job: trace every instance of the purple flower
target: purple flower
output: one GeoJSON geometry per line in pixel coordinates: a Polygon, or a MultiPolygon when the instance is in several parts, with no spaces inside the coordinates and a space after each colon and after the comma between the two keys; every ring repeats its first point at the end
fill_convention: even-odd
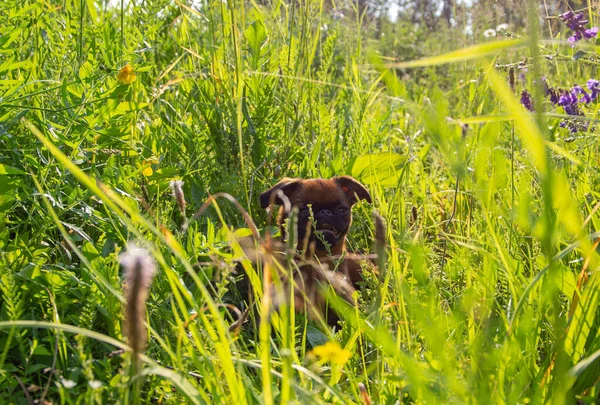
{"type": "Polygon", "coordinates": [[[553,87],[548,83],[547,79],[544,75],[541,79],[545,96],[550,96],[550,101],[555,105],[559,103],[559,92],[553,87]]]}
{"type": "Polygon", "coordinates": [[[577,105],[578,101],[576,94],[572,91],[563,91],[560,96],[557,104],[564,107],[568,107],[570,106],[577,105]]]}
{"type": "Polygon", "coordinates": [[[600,81],[593,79],[591,79],[587,81],[586,85],[588,89],[592,92],[591,97],[592,100],[596,100],[600,91],[600,81]]]}
{"type": "Polygon", "coordinates": [[[520,102],[528,111],[533,112],[535,111],[533,103],[533,99],[531,95],[527,90],[523,90],[521,94],[520,102]]]}
{"type": "Polygon", "coordinates": [[[571,20],[574,16],[574,15],[573,11],[568,11],[564,13],[560,15],[559,14],[559,18],[566,22],[567,21],[571,20]]]}
{"type": "Polygon", "coordinates": [[[583,96],[579,99],[579,102],[586,103],[586,104],[591,102],[592,98],[589,93],[586,92],[581,86],[575,85],[572,91],[574,94],[578,94],[583,96]]]}
{"type": "Polygon", "coordinates": [[[590,39],[597,36],[598,32],[598,27],[592,27],[592,28],[584,30],[583,33],[583,37],[586,39],[590,39]]]}
{"type": "Polygon", "coordinates": [[[568,27],[574,34],[567,39],[574,47],[574,43],[579,41],[583,39],[590,39],[597,36],[598,32],[598,27],[594,27],[587,29],[584,27],[590,22],[585,18],[583,13],[575,14],[571,11],[562,14],[558,17],[563,20],[568,27]]]}
{"type": "Polygon", "coordinates": [[[569,115],[581,115],[578,105],[578,99],[576,90],[574,89],[568,91],[563,91],[560,96],[557,104],[563,107],[564,111],[569,115]]]}

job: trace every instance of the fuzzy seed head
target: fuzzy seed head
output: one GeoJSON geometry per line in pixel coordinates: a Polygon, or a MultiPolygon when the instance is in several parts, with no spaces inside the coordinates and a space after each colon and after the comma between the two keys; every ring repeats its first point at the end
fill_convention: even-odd
{"type": "Polygon", "coordinates": [[[512,66],[510,66],[508,72],[508,83],[510,88],[514,91],[516,91],[516,77],[515,68],[512,66]]]}
{"type": "Polygon", "coordinates": [[[363,383],[358,383],[358,387],[360,392],[363,405],[371,405],[372,403],[369,396],[365,386],[363,383]]]}
{"type": "Polygon", "coordinates": [[[170,186],[172,190],[172,194],[175,199],[182,214],[186,213],[185,212],[186,203],[184,193],[182,187],[184,183],[183,181],[179,180],[174,180],[170,182],[170,186]]]}
{"type": "Polygon", "coordinates": [[[147,250],[139,247],[133,243],[129,243],[127,247],[127,251],[120,256],[120,263],[125,272],[125,290],[126,294],[125,315],[124,332],[133,351],[134,359],[135,364],[139,365],[139,355],[144,351],[147,341],[147,332],[145,324],[146,302],[149,294],[149,290],[156,270],[155,262],[147,250]]]}
{"type": "Polygon", "coordinates": [[[373,212],[374,225],[375,231],[375,240],[377,247],[385,247],[386,239],[385,234],[386,236],[386,228],[383,219],[379,213],[373,212]]]}

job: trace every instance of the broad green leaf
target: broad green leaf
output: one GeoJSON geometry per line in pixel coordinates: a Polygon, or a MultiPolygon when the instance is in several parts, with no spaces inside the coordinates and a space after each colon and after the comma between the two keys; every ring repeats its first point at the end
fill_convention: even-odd
{"type": "Polygon", "coordinates": [[[0,164],[0,175],[23,175],[27,173],[21,170],[4,164],[0,164]]]}
{"type": "Polygon", "coordinates": [[[572,270],[567,267],[563,266],[559,264],[560,275],[559,273],[553,277],[553,281],[557,288],[567,297],[572,297],[576,289],[577,283],[576,278],[572,270]]]}
{"type": "Polygon", "coordinates": [[[150,104],[146,103],[126,102],[124,102],[119,103],[119,104],[114,112],[114,114],[121,114],[142,109],[148,106],[150,104]]]}
{"type": "Polygon", "coordinates": [[[266,42],[268,38],[264,24],[261,20],[257,20],[252,23],[245,31],[245,35],[248,42],[250,53],[255,57],[260,55],[260,51],[262,47],[266,42]]]}
{"type": "Polygon", "coordinates": [[[87,61],[83,63],[79,69],[78,75],[81,80],[82,80],[90,76],[93,72],[93,67],[89,61],[87,61]]]}
{"type": "Polygon", "coordinates": [[[312,347],[316,347],[324,344],[329,341],[329,338],[322,332],[313,326],[309,325],[306,330],[307,339],[312,347]]]}
{"type": "Polygon", "coordinates": [[[367,184],[379,184],[384,187],[392,187],[397,185],[403,168],[406,162],[405,157],[393,152],[383,152],[358,156],[350,161],[346,171],[353,177],[367,184]]]}

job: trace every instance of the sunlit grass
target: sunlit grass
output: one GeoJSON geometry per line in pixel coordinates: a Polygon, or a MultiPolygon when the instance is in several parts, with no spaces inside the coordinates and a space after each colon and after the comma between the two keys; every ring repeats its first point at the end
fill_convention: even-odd
{"type": "MultiPolygon", "coordinates": [[[[568,117],[535,89],[543,74],[556,88],[567,89],[596,77],[596,46],[590,41],[572,47],[564,41],[565,26],[552,25],[552,29],[510,27],[506,38],[469,37],[456,28],[429,34],[409,56],[397,57],[401,46],[379,35],[366,17],[350,13],[341,18],[321,1],[264,5],[236,2],[173,3],[158,0],[145,3],[69,1],[56,5],[41,2],[9,0],[0,5],[0,227],[0,398],[2,402],[105,403],[370,403],[596,403],[600,390],[600,289],[598,273],[598,183],[597,103],[590,104],[581,118],[592,125],[575,135],[558,123],[568,117]],[[283,177],[327,177],[351,174],[367,186],[375,202],[356,204],[348,246],[358,254],[377,254],[378,272],[367,269],[356,307],[330,297],[345,319],[335,330],[282,304],[276,312],[271,301],[280,275],[290,274],[298,264],[271,256],[272,219],[260,207],[257,196],[283,177]],[[118,258],[132,240],[151,254],[158,270],[148,295],[146,317],[148,343],[145,352],[133,355],[124,330],[124,279],[118,258]],[[527,112],[518,99],[525,88],[536,97],[536,113],[527,112]],[[385,245],[375,243],[374,209],[383,217],[385,245]],[[256,244],[251,255],[241,239],[254,234],[256,244]],[[510,71],[523,74],[511,89],[510,71]]],[[[418,31],[402,21],[378,28],[390,34],[418,31]]]]}

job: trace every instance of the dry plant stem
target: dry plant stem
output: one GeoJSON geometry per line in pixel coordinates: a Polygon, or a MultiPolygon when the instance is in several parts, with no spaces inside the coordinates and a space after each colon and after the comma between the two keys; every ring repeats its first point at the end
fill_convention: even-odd
{"type": "Polygon", "coordinates": [[[14,376],[23,392],[29,404],[32,405],[35,403],[31,397],[26,387],[20,378],[16,375],[14,375],[14,376]]]}

